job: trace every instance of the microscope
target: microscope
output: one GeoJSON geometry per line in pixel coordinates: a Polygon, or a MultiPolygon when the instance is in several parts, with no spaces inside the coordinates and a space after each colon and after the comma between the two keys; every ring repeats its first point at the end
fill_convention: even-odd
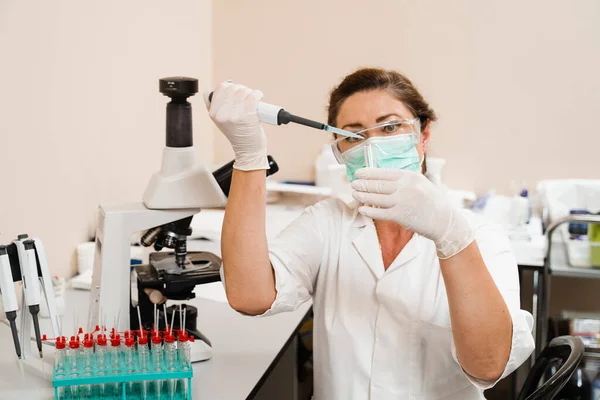
{"type": "MultiPolygon", "coordinates": [[[[193,142],[191,105],[187,99],[198,92],[198,82],[195,78],[172,77],[159,79],[159,91],[170,99],[166,112],[166,146],[163,151],[161,169],[152,176],[143,195],[142,202],[99,205],[88,329],[92,331],[96,325],[113,325],[117,331],[125,329],[139,330],[140,320],[144,329],[150,330],[157,319],[155,312],[157,308],[148,295],[148,290],[158,291],[167,299],[184,301],[194,298],[193,291],[196,285],[220,280],[221,259],[210,252],[187,252],[187,238],[192,232],[190,226],[193,216],[205,208],[223,207],[226,203],[233,169],[233,161],[213,172],[208,171],[206,167],[198,163],[193,142]],[[131,236],[143,231],[140,241],[141,246],[153,247],[156,252],[149,254],[149,264],[130,266],[131,236]]],[[[165,327],[165,320],[177,321],[173,329],[185,329],[191,337],[196,339],[192,353],[192,362],[210,358],[211,352],[210,341],[196,329],[197,310],[192,305],[185,305],[185,326],[181,327],[181,308],[174,306],[167,308],[158,307],[159,330],[165,327]]],[[[270,176],[279,170],[273,158],[268,156],[270,168],[265,172],[270,176]]]]}

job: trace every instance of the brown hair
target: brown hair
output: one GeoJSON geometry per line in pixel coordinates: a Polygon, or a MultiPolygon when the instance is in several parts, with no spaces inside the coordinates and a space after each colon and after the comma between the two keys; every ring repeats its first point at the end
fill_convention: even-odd
{"type": "Polygon", "coordinates": [[[335,126],[340,107],[347,98],[356,93],[361,91],[382,90],[386,91],[404,104],[420,121],[423,130],[429,123],[436,121],[437,118],[435,113],[417,90],[410,80],[401,74],[395,71],[375,68],[364,68],[358,70],[344,78],[340,84],[331,91],[328,109],[328,124],[335,126]]]}

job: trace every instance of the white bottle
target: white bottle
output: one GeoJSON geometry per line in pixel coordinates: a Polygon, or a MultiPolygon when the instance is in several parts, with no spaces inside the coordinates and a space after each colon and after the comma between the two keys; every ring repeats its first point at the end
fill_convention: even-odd
{"type": "Polygon", "coordinates": [[[442,158],[427,157],[426,161],[427,169],[425,174],[428,179],[433,183],[438,186],[442,187],[443,185],[441,175],[442,170],[446,162],[446,160],[442,158]]]}
{"type": "Polygon", "coordinates": [[[346,166],[338,163],[329,144],[323,144],[322,151],[316,160],[316,186],[330,188],[333,196],[350,196],[352,191],[351,187],[346,175],[346,166]]]}
{"type": "Polygon", "coordinates": [[[329,144],[324,144],[321,152],[316,159],[315,168],[316,166],[316,178],[315,182],[316,186],[322,187],[326,187],[331,188],[333,184],[332,179],[330,166],[338,165],[338,163],[329,144]]]}

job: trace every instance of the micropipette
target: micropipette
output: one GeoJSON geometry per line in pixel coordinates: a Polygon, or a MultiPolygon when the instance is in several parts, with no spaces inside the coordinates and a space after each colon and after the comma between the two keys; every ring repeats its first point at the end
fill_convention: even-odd
{"type": "Polygon", "coordinates": [[[24,249],[24,258],[21,263],[22,280],[23,284],[26,303],[32,317],[36,340],[37,346],[39,351],[40,359],[42,356],[42,345],[39,324],[38,316],[40,308],[40,291],[38,271],[35,250],[34,241],[30,239],[21,242],[24,249]]]}
{"type": "MultiPolygon", "coordinates": [[[[329,132],[346,137],[359,138],[363,138],[360,135],[325,124],[292,114],[283,109],[282,107],[261,102],[257,106],[257,112],[260,121],[266,123],[273,125],[278,125],[287,124],[291,122],[302,125],[329,132]]],[[[204,95],[205,99],[209,104],[212,100],[213,92],[205,92],[204,95]]]]}
{"type": "Polygon", "coordinates": [[[9,259],[8,252],[6,246],[0,246],[0,292],[2,296],[3,303],[6,316],[9,321],[14,343],[15,349],[19,359],[21,358],[21,351],[16,324],[18,305],[9,259]]]}

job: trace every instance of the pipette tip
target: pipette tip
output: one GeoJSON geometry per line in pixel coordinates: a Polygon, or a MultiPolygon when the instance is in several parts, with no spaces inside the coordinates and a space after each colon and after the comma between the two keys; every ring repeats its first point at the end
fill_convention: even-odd
{"type": "Polygon", "coordinates": [[[42,351],[39,351],[39,354],[40,358],[43,358],[43,354],[42,351]]]}
{"type": "Polygon", "coordinates": [[[340,135],[359,139],[363,137],[352,132],[334,127],[326,124],[324,130],[327,131],[340,135]]]}

